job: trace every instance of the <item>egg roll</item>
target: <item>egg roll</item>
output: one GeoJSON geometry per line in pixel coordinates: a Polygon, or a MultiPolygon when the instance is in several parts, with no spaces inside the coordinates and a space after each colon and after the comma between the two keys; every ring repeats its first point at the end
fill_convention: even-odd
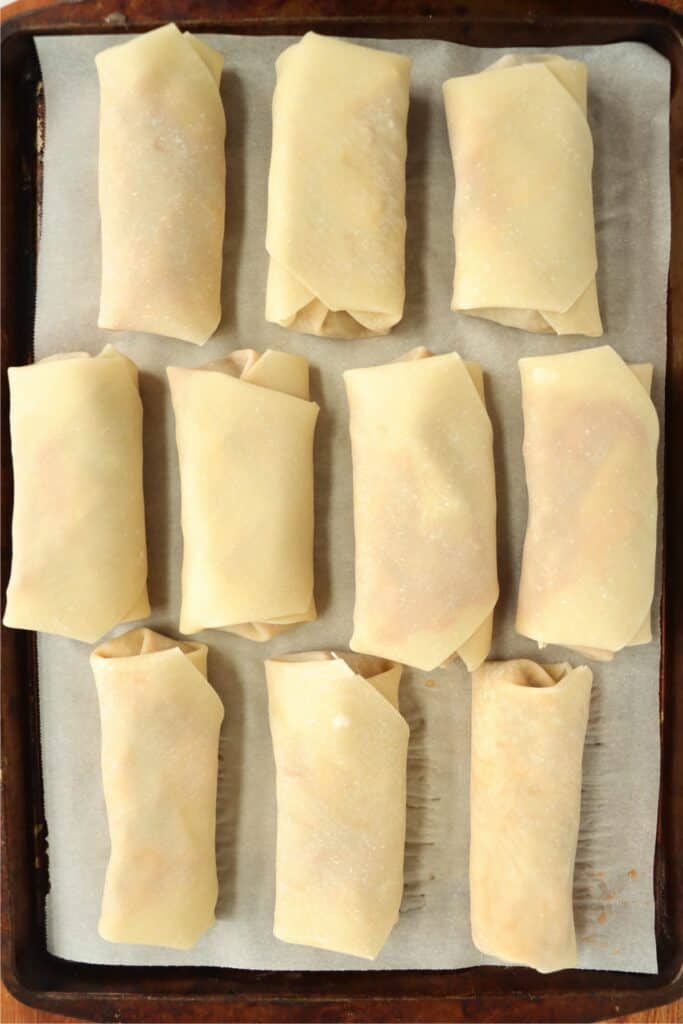
{"type": "Polygon", "coordinates": [[[225,206],[225,116],[220,93],[223,56],[196,37],[170,24],[99,52],[96,59],[100,90],[99,157],[99,201],[101,221],[102,276],[98,327],[148,332],[202,344],[213,334],[221,318],[221,283],[225,206]]]}
{"type": "Polygon", "coordinates": [[[577,954],[573,909],[573,878],[580,818],[583,750],[589,712],[592,672],[585,666],[573,668],[567,663],[542,666],[527,660],[485,663],[472,678],[470,893],[472,939],[481,952],[546,973],[576,966],[577,954]]]}
{"type": "Polygon", "coordinates": [[[95,358],[75,351],[9,370],[11,444],[14,479],[14,501],[12,523],[12,565],[3,624],[14,628],[42,631],[93,643],[118,623],[141,619],[149,615],[142,465],[142,411],[136,365],[110,345],[95,358]]]}
{"type": "Polygon", "coordinates": [[[351,649],[388,658],[429,671],[459,655],[470,670],[480,665],[490,649],[493,611],[498,595],[496,555],[496,502],[491,423],[486,411],[482,373],[479,365],[465,363],[457,353],[435,356],[420,347],[399,362],[345,372],[352,445],[356,591],[351,649]]]}
{"type": "Polygon", "coordinates": [[[266,300],[266,320],[300,332],[332,338],[357,338],[387,334],[402,317],[405,293],[405,194],[406,134],[411,60],[407,57],[310,33],[283,52],[276,62],[277,82],[273,99],[273,136],[268,192],[267,250],[270,256],[266,300]]]}
{"type": "Polygon", "coordinates": [[[592,195],[593,142],[587,118],[587,68],[583,62],[552,55],[509,55],[481,73],[451,79],[443,85],[445,107],[456,183],[453,219],[456,258],[451,309],[531,332],[599,336],[603,334],[596,287],[597,258],[592,195]]]}
{"type": "Polygon", "coordinates": [[[99,932],[106,941],[189,949],[213,923],[218,890],[215,848],[216,806],[219,732],[224,715],[222,702],[207,680],[207,647],[202,644],[175,641],[148,629],[136,629],[103,644],[90,656],[98,694],[102,737],[102,776],[111,846],[104,887],[99,932]]]}
{"type": "Polygon", "coordinates": [[[652,639],[650,616],[654,591],[657,530],[657,475],[658,417],[651,398],[652,365],[627,365],[609,345],[582,351],[520,360],[524,419],[524,457],[529,505],[517,609],[516,631],[537,641],[540,647],[550,643],[571,647],[590,659],[609,660],[624,647],[647,643],[652,639]]]}
{"type": "Polygon", "coordinates": [[[183,537],[181,632],[189,635],[205,628],[222,629],[260,642],[293,625],[315,618],[313,555],[314,508],[313,501],[313,442],[318,406],[309,399],[308,363],[302,356],[274,351],[238,350],[227,358],[196,369],[169,367],[168,373],[175,416],[181,485],[181,517],[183,537]]]}
{"type": "Polygon", "coordinates": [[[273,933],[280,940],[372,959],[378,955],[397,920],[402,897],[406,807],[406,770],[409,729],[397,706],[401,666],[380,659],[327,651],[285,656],[266,661],[270,724],[276,768],[277,805],[276,892],[273,933]]]}

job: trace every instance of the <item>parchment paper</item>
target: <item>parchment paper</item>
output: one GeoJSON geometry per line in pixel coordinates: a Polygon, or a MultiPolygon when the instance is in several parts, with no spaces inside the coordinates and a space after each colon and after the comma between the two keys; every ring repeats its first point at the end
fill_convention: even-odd
{"type": "MultiPolygon", "coordinates": [[[[316,443],[316,593],[320,617],[261,646],[214,630],[199,636],[210,645],[210,679],[225,703],[218,805],[219,902],[217,924],[190,953],[108,944],[96,934],[109,837],[100,782],[98,707],[85,644],[43,635],[39,637],[42,750],[51,880],[47,909],[48,947],[55,955],[97,963],[192,964],[301,969],[451,968],[487,962],[470,943],[468,897],[469,678],[460,663],[431,674],[405,671],[400,705],[411,726],[405,899],[399,922],[376,963],[279,943],[271,935],[274,888],[275,796],[262,659],[275,653],[349,645],[353,599],[353,553],[350,449],[341,372],[349,367],[386,362],[422,342],[438,353],[453,349],[483,364],[496,440],[501,588],[492,657],[538,656],[534,644],[514,634],[513,617],[526,511],[518,357],[596,344],[591,341],[527,334],[451,313],[453,179],[441,95],[445,78],[482,69],[503,53],[436,42],[375,42],[414,57],[409,127],[408,185],[407,302],[404,319],[387,339],[344,342],[292,334],[264,321],[266,197],[274,59],[292,39],[224,36],[206,37],[226,55],[222,89],[227,115],[228,183],[222,326],[205,348],[156,337],[97,330],[100,263],[96,184],[98,91],[93,55],[121,37],[38,38],[47,110],[43,220],[39,264],[35,358],[65,350],[98,351],[111,340],[139,364],[145,412],[145,485],[154,627],[177,634],[180,559],[179,492],[173,421],[164,370],[167,364],[198,365],[242,346],[285,348],[311,360],[313,394],[322,407],[316,443]]],[[[581,966],[655,972],[652,879],[659,769],[658,688],[659,644],[624,651],[611,665],[595,665],[594,698],[586,752],[582,831],[575,877],[581,966]]],[[[668,133],[669,64],[639,43],[560,50],[588,61],[590,118],[596,147],[594,175],[599,257],[598,289],[609,342],[628,360],[655,362],[654,400],[663,415],[666,281],[669,245],[668,133]]],[[[568,652],[549,647],[542,657],[560,661],[568,652]]]]}

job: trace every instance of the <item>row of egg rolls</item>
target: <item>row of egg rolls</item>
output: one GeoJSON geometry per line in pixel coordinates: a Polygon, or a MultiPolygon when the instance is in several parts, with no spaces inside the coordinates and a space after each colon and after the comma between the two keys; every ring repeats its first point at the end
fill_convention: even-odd
{"type": "MultiPolygon", "coordinates": [[[[302,357],[286,353],[242,351],[199,369],[169,368],[168,373],[175,412],[182,495],[181,517],[184,540],[180,629],[189,634],[208,628],[224,629],[255,640],[266,640],[287,627],[316,617],[313,589],[313,437],[319,406],[309,400],[308,364],[302,357]]],[[[13,552],[4,623],[15,628],[40,630],[93,642],[117,624],[149,616],[142,468],[142,410],[135,364],[108,345],[96,359],[80,353],[10,370],[10,421],[14,475],[13,552]]]]}
{"type": "MultiPolygon", "coordinates": [[[[408,726],[398,710],[399,665],[374,658],[326,651],[281,657],[266,662],[270,720],[276,768],[278,814],[274,934],[282,940],[373,958],[379,953],[397,919],[403,890],[408,726]]],[[[100,935],[109,941],[189,949],[213,923],[218,890],[215,843],[219,734],[224,712],[222,702],[207,681],[207,646],[173,640],[147,629],[136,629],[98,646],[90,657],[100,709],[102,777],[110,841],[99,925],[100,935]]]]}
{"type": "MultiPolygon", "coordinates": [[[[399,712],[400,664],[358,654],[320,651],[271,659],[265,663],[270,724],[276,773],[277,818],[274,935],[281,940],[374,960],[385,944],[399,916],[403,889],[408,725],[399,712]]],[[[218,889],[215,849],[218,744],[224,706],[208,682],[206,646],[176,641],[142,628],[102,644],[90,656],[100,705],[102,774],[111,848],[104,884],[99,932],[107,941],[190,948],[213,923],[218,889]]],[[[515,661],[485,664],[472,675],[472,703],[470,884],[472,937],[481,952],[548,972],[574,966],[577,957],[572,892],[581,803],[581,771],[592,679],[589,668],[515,661]]]]}
{"type": "MultiPolygon", "coordinates": [[[[353,466],[356,584],[352,649],[430,670],[459,654],[471,671],[479,666],[489,653],[493,610],[498,596],[496,561],[496,505],[491,426],[486,412],[480,370],[453,354],[434,357],[420,349],[405,361],[345,373],[350,408],[353,466]]],[[[625,647],[651,641],[650,611],[654,593],[657,528],[657,475],[658,419],[650,394],[652,366],[628,366],[611,347],[604,346],[593,350],[520,360],[525,431],[523,447],[529,506],[517,611],[517,631],[544,646],[550,643],[567,646],[592,659],[608,660],[625,647]]]]}
{"type": "MultiPolygon", "coordinates": [[[[459,655],[471,671],[488,657],[498,587],[496,561],[496,495],[491,424],[486,409],[481,369],[453,353],[437,356],[418,348],[399,362],[346,372],[353,464],[356,594],[351,649],[430,670],[459,655]]],[[[554,642],[601,661],[626,647],[649,642],[656,553],[658,419],[650,396],[651,366],[629,366],[608,346],[593,350],[520,360],[525,428],[524,451],[529,507],[518,600],[517,631],[544,646],[554,642]]],[[[260,641],[315,616],[313,565],[313,438],[319,407],[309,399],[308,362],[294,353],[241,351],[200,369],[169,368],[181,478],[183,549],[181,631],[187,634],[214,627],[260,641]]],[[[94,642],[117,624],[149,615],[142,479],[141,407],[135,365],[108,345],[96,359],[80,353],[10,370],[11,430],[14,472],[13,557],[4,622],[94,642]]]]}
{"type": "MultiPolygon", "coordinates": [[[[310,33],[278,57],[272,111],[272,147],[268,187],[266,320],[294,330],[326,337],[355,338],[387,334],[402,317],[405,297],[405,215],[407,128],[411,60],[407,57],[310,33]]],[[[596,336],[602,333],[595,280],[597,266],[592,189],[593,142],[587,119],[587,66],[561,57],[508,56],[481,73],[450,79],[444,86],[444,101],[456,180],[453,220],[456,254],[452,309],[530,331],[596,336]]],[[[225,116],[219,90],[223,56],[198,38],[171,24],[99,53],[96,60],[100,84],[99,200],[101,216],[102,277],[99,327],[147,331],[202,344],[219,323],[225,203],[225,116]]]]}

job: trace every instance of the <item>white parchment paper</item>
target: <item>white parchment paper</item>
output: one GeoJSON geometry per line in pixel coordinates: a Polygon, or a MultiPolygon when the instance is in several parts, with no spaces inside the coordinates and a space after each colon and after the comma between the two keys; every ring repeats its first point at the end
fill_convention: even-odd
{"type": "MultiPolygon", "coordinates": [[[[179,489],[172,415],[164,370],[167,364],[196,366],[244,346],[282,348],[305,354],[311,363],[313,395],[322,407],[316,443],[316,593],[320,617],[261,646],[214,630],[200,636],[210,645],[210,679],[225,703],[218,802],[219,901],[216,926],[188,953],[106,943],[96,932],[109,841],[100,781],[98,707],[85,644],[49,636],[39,636],[42,750],[51,880],[47,909],[48,949],[64,957],[97,963],[222,965],[252,968],[329,969],[452,968],[487,962],[470,943],[468,895],[469,678],[460,663],[430,675],[405,671],[400,705],[411,726],[405,896],[399,921],[376,963],[280,943],[272,937],[275,822],[274,777],[262,659],[274,653],[349,645],[353,599],[352,474],[342,370],[391,360],[418,343],[482,362],[495,432],[501,586],[492,657],[537,656],[535,645],[514,634],[513,617],[526,511],[518,357],[594,345],[594,341],[527,334],[451,313],[453,180],[441,94],[444,79],[482,69],[503,53],[432,41],[374,42],[414,57],[409,123],[407,301],[404,319],[388,338],[351,342],[317,339],[281,330],[263,320],[267,259],[264,247],[274,59],[293,39],[223,36],[206,38],[226,55],[222,89],[227,116],[228,195],[221,328],[204,348],[147,335],[97,330],[100,264],[97,192],[98,89],[93,57],[122,37],[37,38],[47,100],[44,199],[39,261],[35,357],[73,349],[95,353],[111,340],[139,364],[145,413],[145,487],[154,627],[177,635],[180,560],[179,489]]],[[[576,875],[576,909],[582,967],[656,971],[652,874],[659,778],[658,689],[659,643],[620,654],[612,664],[595,666],[594,696],[585,759],[582,827],[576,875]]],[[[663,417],[666,285],[669,245],[668,128],[669,66],[657,53],[638,43],[560,50],[589,62],[589,108],[596,153],[594,177],[599,259],[598,287],[607,341],[628,360],[654,362],[654,398],[663,417]]],[[[549,647],[545,660],[561,660],[568,652],[549,647]]]]}

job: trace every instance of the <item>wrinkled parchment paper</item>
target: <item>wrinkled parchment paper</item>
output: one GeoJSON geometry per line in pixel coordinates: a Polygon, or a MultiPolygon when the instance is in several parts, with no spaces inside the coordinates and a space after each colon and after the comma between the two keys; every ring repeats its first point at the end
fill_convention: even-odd
{"type": "MultiPolygon", "coordinates": [[[[283,348],[305,354],[311,363],[313,395],[322,406],[316,443],[316,593],[320,617],[262,646],[212,630],[199,636],[210,645],[210,679],[225,703],[218,803],[219,900],[216,925],[190,953],[107,944],[96,933],[109,839],[100,781],[98,707],[85,644],[48,636],[39,636],[42,750],[51,880],[47,909],[48,946],[55,955],[96,963],[213,965],[297,969],[452,968],[487,962],[470,943],[468,897],[469,678],[460,663],[432,674],[405,671],[400,705],[411,726],[405,896],[399,922],[376,963],[280,943],[271,935],[274,888],[275,795],[262,658],[282,652],[348,646],[353,599],[351,466],[342,370],[389,361],[419,343],[439,353],[453,349],[483,365],[496,440],[501,588],[492,657],[536,656],[534,644],[514,634],[513,617],[526,511],[518,357],[588,346],[596,342],[528,334],[451,313],[453,180],[440,87],[445,78],[482,69],[503,53],[436,42],[393,41],[374,44],[414,57],[409,127],[408,183],[407,302],[403,321],[388,338],[343,342],[292,334],[264,321],[266,197],[274,59],[292,39],[207,36],[226,55],[222,89],[227,116],[228,195],[221,328],[204,348],[142,334],[105,332],[96,328],[100,273],[97,171],[98,90],[93,56],[122,37],[37,38],[45,85],[46,131],[44,197],[36,324],[35,358],[65,350],[98,351],[111,340],[139,364],[145,412],[145,487],[154,627],[177,635],[181,543],[174,427],[164,369],[169,364],[196,366],[243,346],[283,348]]],[[[624,651],[611,665],[595,665],[594,699],[585,758],[583,817],[576,875],[576,905],[582,967],[655,972],[652,879],[659,768],[658,699],[659,644],[624,651]]],[[[655,362],[654,397],[663,415],[666,281],[669,245],[668,130],[669,65],[661,56],[639,43],[560,50],[589,62],[589,109],[596,149],[594,178],[598,235],[600,302],[609,342],[628,360],[655,362]]],[[[568,652],[549,647],[545,660],[561,660],[568,652]]]]}

